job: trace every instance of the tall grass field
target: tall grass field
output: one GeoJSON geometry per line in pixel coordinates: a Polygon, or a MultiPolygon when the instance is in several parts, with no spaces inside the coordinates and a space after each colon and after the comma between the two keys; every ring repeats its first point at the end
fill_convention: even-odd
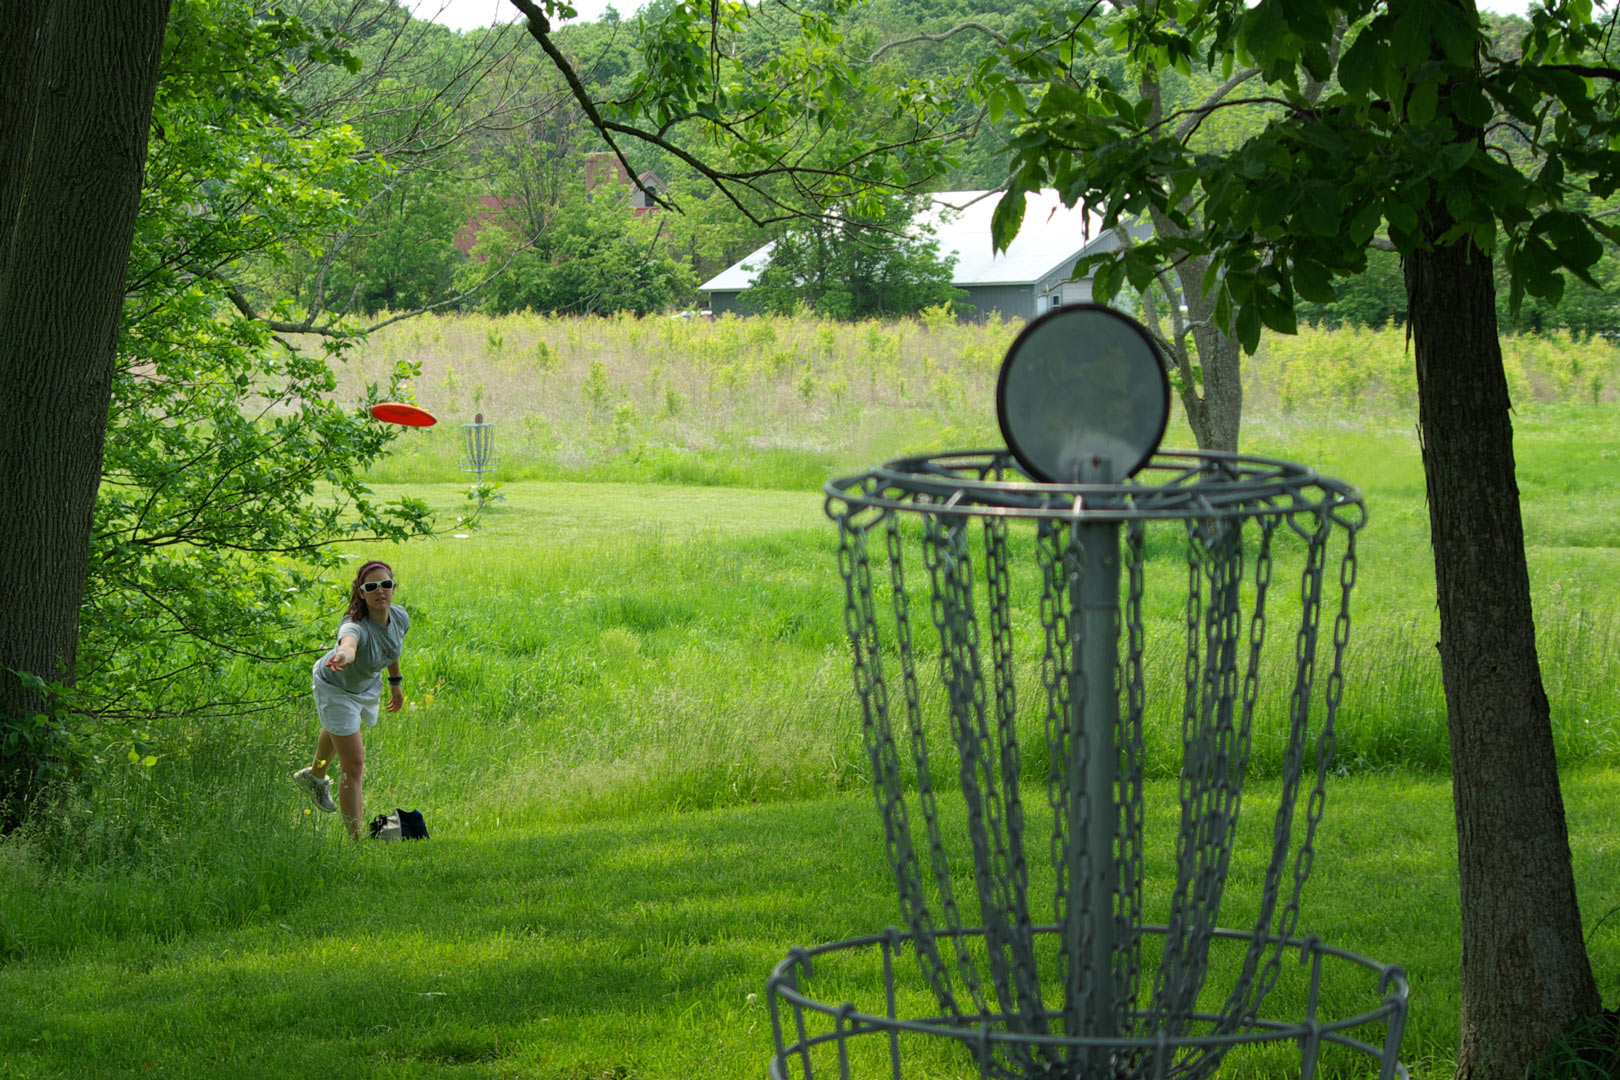
{"type": "MultiPolygon", "coordinates": [[[[165,722],[148,740],[156,766],[126,765],[127,747],[109,739],[92,773],[0,848],[0,1076],[537,1077],[546,1080],[648,1080],[763,1076],[773,1049],[765,979],[790,948],[870,934],[900,920],[850,675],[835,538],[819,493],[825,480],[902,453],[996,445],[995,370],[1018,325],[962,326],[942,317],[849,327],[806,319],[564,320],[522,316],[396,323],[351,360],[338,393],[355,402],[388,365],[416,361],[415,399],[441,417],[437,428],[405,432],[371,479],[380,497],[422,497],[441,512],[441,534],[397,548],[344,551],[391,561],[413,621],[403,661],[407,707],[367,732],[366,811],[421,808],[433,837],[421,844],[352,843],[288,783],[315,744],[307,662],[238,669],[231,677],[288,689],[287,709],[253,716],[165,722]],[[468,528],[461,425],[479,414],[495,424],[498,492],[468,528]]],[[[1409,356],[1399,330],[1270,338],[1247,366],[1244,450],[1302,461],[1358,486],[1366,497],[1334,769],[1298,927],[1342,948],[1405,966],[1414,992],[1402,1059],[1424,1080],[1450,1076],[1458,1025],[1457,880],[1433,576],[1409,356]]],[[[1606,1005],[1620,1004],[1620,491],[1620,357],[1604,342],[1518,338],[1506,342],[1540,657],[1551,706],[1588,947],[1606,1005]]],[[[1149,819],[1174,822],[1181,733],[1171,696],[1185,647],[1174,584],[1186,569],[1174,535],[1149,536],[1146,725],[1149,819]]],[[[1244,812],[1265,825],[1239,848],[1224,925],[1239,925],[1257,889],[1279,770],[1295,605],[1278,596],[1244,812]]],[[[330,594],[311,598],[310,659],[327,646],[342,604],[337,580],[330,594]]],[[[922,1050],[908,1078],[974,1076],[967,1055],[922,1050]]],[[[1234,1058],[1222,1077],[1287,1077],[1286,1055],[1234,1058]]],[[[1170,890],[1174,860],[1149,855],[1149,907],[1170,890]]],[[[1302,988],[1290,974],[1278,986],[1276,1008],[1300,1008],[1302,988]]],[[[1371,993],[1353,979],[1329,987],[1335,1006],[1371,993]]],[[[1279,556],[1274,580],[1298,586],[1298,555],[1279,556]]],[[[1365,1065],[1335,1057],[1326,1075],[1366,1076],[1365,1065]]],[[[955,761],[935,760],[942,789],[955,787],[955,761]]],[[[948,828],[960,823],[960,801],[945,800],[948,828]]],[[[1193,441],[1177,419],[1166,445],[1193,441]]]]}

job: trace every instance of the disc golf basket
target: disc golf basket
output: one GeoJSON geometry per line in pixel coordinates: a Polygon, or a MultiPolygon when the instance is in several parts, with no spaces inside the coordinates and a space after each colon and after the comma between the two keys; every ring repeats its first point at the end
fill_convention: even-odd
{"type": "MultiPolygon", "coordinates": [[[[465,444],[465,454],[461,461],[461,471],[475,473],[475,489],[482,494],[484,474],[499,465],[499,455],[494,453],[494,423],[484,421],[482,413],[477,413],[472,423],[463,424],[465,444]]],[[[480,493],[480,505],[483,500],[480,493]]]]}
{"type": "Polygon", "coordinates": [[[1360,1058],[1383,1079],[1408,1075],[1397,1059],[1409,994],[1403,971],[1330,946],[1297,927],[1301,894],[1312,867],[1334,741],[1363,507],[1354,489],[1294,463],[1230,453],[1158,450],[1169,411],[1168,383],[1156,347],[1135,321],[1101,306],[1076,304],[1030,322],[1002,365],[996,405],[1008,448],[902,459],[827,485],[827,511],[839,528],[839,561],[864,741],[905,927],[789,953],[768,980],[775,1078],[931,1075],[1080,1080],[1187,1080],[1211,1076],[1234,1051],[1310,1079],[1326,1053],[1360,1058]],[[1264,676],[1275,676],[1287,715],[1264,730],[1277,777],[1248,783],[1259,840],[1239,828],[1264,676]],[[1178,627],[1179,671],[1162,689],[1145,678],[1147,610],[1178,627]],[[1297,568],[1297,615],[1276,627],[1273,568],[1297,568]],[[1158,813],[1144,794],[1146,775],[1179,776],[1177,813],[1158,813]],[[1161,689],[1180,739],[1144,739],[1144,716],[1161,689]],[[1148,576],[1170,564],[1171,605],[1148,590],[1148,576]],[[1292,637],[1292,653],[1262,666],[1267,640],[1292,637]],[[1149,760],[1148,745],[1180,744],[1175,761],[1149,760]],[[1243,929],[1216,925],[1224,903],[1243,929]],[[1252,880],[1255,896],[1227,886],[1252,880]]]}

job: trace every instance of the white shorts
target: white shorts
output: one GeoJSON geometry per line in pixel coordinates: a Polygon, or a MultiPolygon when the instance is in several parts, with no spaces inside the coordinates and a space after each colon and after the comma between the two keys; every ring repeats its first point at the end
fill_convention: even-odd
{"type": "Polygon", "coordinates": [[[375,698],[367,701],[316,678],[313,683],[313,694],[320,725],[330,734],[341,736],[358,733],[362,725],[373,726],[377,723],[379,715],[379,699],[375,698]]]}

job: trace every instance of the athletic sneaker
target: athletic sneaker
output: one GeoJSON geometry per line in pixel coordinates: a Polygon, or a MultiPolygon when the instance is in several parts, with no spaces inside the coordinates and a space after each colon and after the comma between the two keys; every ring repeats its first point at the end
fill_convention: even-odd
{"type": "Polygon", "coordinates": [[[319,809],[325,812],[335,812],[338,808],[332,798],[330,790],[330,778],[316,778],[311,767],[305,767],[294,774],[293,779],[295,784],[306,791],[319,809]]]}

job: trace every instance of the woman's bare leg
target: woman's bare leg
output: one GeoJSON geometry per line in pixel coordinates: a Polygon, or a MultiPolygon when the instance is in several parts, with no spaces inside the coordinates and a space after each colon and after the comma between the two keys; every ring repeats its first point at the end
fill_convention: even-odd
{"type": "Polygon", "coordinates": [[[362,786],[364,762],[364,749],[361,734],[357,732],[347,735],[329,735],[323,731],[323,738],[330,738],[334,744],[343,775],[339,788],[338,802],[344,822],[353,837],[358,840],[362,813],[362,786]]]}
{"type": "Polygon", "coordinates": [[[335,748],[333,736],[322,727],[320,734],[311,767],[312,774],[317,778],[326,779],[329,765],[333,759],[335,748]]]}

